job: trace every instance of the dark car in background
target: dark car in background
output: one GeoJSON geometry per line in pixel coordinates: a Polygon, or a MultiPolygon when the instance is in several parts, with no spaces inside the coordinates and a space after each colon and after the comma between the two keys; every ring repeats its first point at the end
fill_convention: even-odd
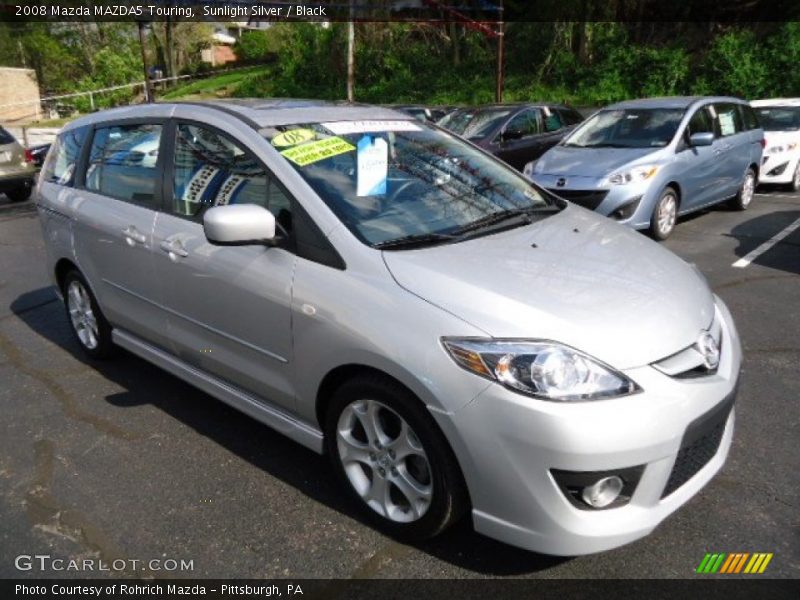
{"type": "Polygon", "coordinates": [[[458,109],[439,121],[439,125],[463,137],[500,158],[521,172],[526,163],[539,157],[547,150],[559,142],[576,125],[582,122],[583,118],[576,110],[561,104],[495,104],[478,107],[458,109]]]}
{"type": "Polygon", "coordinates": [[[456,109],[452,106],[436,106],[414,105],[390,105],[390,108],[400,111],[412,116],[417,119],[426,122],[437,122],[456,109]]]}

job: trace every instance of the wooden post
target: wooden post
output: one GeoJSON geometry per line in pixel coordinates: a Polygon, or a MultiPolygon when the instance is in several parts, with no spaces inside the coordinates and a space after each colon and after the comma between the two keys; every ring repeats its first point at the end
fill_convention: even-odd
{"type": "Polygon", "coordinates": [[[500,18],[497,24],[497,34],[498,38],[497,45],[496,87],[495,100],[499,103],[503,101],[504,83],[504,64],[505,60],[504,51],[504,39],[503,2],[501,0],[499,10],[500,14],[500,18]]]}

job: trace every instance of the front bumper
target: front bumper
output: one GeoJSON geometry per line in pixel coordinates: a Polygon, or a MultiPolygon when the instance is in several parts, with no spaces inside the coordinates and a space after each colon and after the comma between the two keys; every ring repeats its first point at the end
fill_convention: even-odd
{"type": "Polygon", "coordinates": [[[478,532],[519,547],[548,554],[572,556],[602,551],[628,543],[649,534],[660,522],[695,495],[723,465],[731,444],[735,418],[733,409],[722,405],[733,400],[741,361],[740,341],[725,305],[718,301],[718,312],[722,322],[723,343],[719,366],[715,374],[693,379],[673,379],[648,365],[625,371],[645,391],[625,398],[577,403],[560,403],[535,400],[493,384],[465,407],[449,415],[439,415],[437,419],[456,450],[472,497],[474,526],[478,532]],[[626,505],[601,510],[580,508],[571,502],[556,482],[552,471],[587,472],[630,469],[642,466],[641,477],[626,505]],[[681,451],[698,439],[690,431],[708,415],[719,420],[717,441],[704,465],[675,480],[675,471],[681,468],[681,451]]]}
{"type": "Polygon", "coordinates": [[[653,211],[660,188],[651,181],[640,182],[623,185],[609,185],[604,177],[600,178],[579,176],[565,177],[555,175],[533,174],[534,182],[555,194],[582,207],[612,218],[621,223],[636,229],[641,229],[649,227],[653,211]],[[633,206],[632,210],[625,209],[633,206]]]}
{"type": "Polygon", "coordinates": [[[759,183],[768,184],[785,184],[792,183],[800,155],[794,151],[790,153],[765,154],[762,160],[762,164],[759,171],[759,183]]]}

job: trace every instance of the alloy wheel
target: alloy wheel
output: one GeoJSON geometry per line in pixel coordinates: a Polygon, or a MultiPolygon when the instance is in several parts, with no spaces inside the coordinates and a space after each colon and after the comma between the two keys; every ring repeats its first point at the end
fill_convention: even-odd
{"type": "Polygon", "coordinates": [[[380,402],[365,399],[355,401],[347,405],[342,412],[337,423],[336,440],[337,450],[347,478],[355,491],[369,507],[380,515],[394,522],[407,523],[419,520],[427,511],[433,498],[433,484],[429,459],[416,434],[406,421],[396,412],[380,402]]]}
{"type": "Polygon", "coordinates": [[[67,306],[72,325],[82,345],[91,351],[98,347],[98,338],[99,332],[97,320],[92,309],[91,301],[87,291],[80,281],[74,280],[69,283],[67,290],[67,306]]]}
{"type": "Polygon", "coordinates": [[[743,208],[748,206],[751,202],[753,198],[755,187],[755,178],[752,172],[748,172],[745,177],[740,194],[740,203],[743,208]]]}
{"type": "Polygon", "coordinates": [[[657,212],[657,223],[660,234],[664,237],[668,236],[674,227],[677,217],[677,198],[671,193],[667,193],[662,199],[659,204],[657,212]]]}

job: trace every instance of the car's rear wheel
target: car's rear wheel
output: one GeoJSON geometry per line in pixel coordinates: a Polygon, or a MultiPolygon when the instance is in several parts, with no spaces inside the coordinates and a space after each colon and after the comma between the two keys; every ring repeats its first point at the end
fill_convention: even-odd
{"type": "Polygon", "coordinates": [[[458,519],[463,513],[468,503],[463,479],[452,451],[433,420],[418,400],[407,390],[392,380],[378,376],[365,376],[347,382],[335,392],[326,415],[325,429],[327,450],[339,477],[356,502],[363,506],[369,519],[390,535],[406,541],[426,539],[439,533],[458,519]]]}
{"type": "Polygon", "coordinates": [[[730,202],[731,207],[737,210],[746,210],[751,203],[755,192],[756,182],[756,175],[752,168],[748,168],[747,172],[746,172],[741,186],[737,194],[730,202]]]}
{"type": "Polygon", "coordinates": [[[659,198],[655,205],[651,219],[650,231],[652,236],[658,240],[664,240],[668,238],[673,231],[677,221],[679,202],[677,192],[671,187],[666,187],[659,198]]]}
{"type": "Polygon", "coordinates": [[[31,187],[26,186],[22,186],[8,191],[5,193],[12,202],[22,202],[26,200],[30,197],[31,193],[31,187]]]}
{"type": "Polygon", "coordinates": [[[89,356],[97,359],[109,357],[114,353],[115,348],[111,336],[111,327],[103,315],[91,290],[83,276],[77,271],[71,271],[64,277],[63,286],[64,302],[68,318],[73,332],[83,351],[89,356]]]}

